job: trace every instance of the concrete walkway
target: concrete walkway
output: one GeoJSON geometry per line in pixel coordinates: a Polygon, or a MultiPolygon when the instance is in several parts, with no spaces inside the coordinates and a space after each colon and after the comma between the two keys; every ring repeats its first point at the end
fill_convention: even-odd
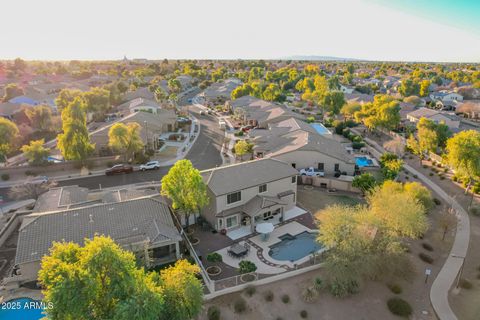
{"type": "MultiPolygon", "coordinates": [[[[453,245],[449,255],[442,268],[432,284],[430,292],[430,298],[432,306],[437,316],[441,320],[456,320],[458,319],[449,304],[448,297],[449,291],[456,282],[468,251],[470,236],[470,222],[468,214],[458,202],[447,194],[444,190],[424,175],[412,167],[405,163],[403,167],[416,176],[433,190],[446,202],[454,209],[457,219],[457,227],[453,245]]],[[[364,141],[371,147],[370,151],[375,157],[379,158],[385,151],[378,143],[368,138],[364,138],[364,141]]]]}

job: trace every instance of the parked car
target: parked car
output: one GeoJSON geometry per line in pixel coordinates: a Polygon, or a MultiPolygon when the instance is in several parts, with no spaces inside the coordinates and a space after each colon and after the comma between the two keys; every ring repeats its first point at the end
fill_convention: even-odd
{"type": "Polygon", "coordinates": [[[318,169],[311,167],[303,169],[300,170],[300,175],[305,176],[318,176],[322,177],[325,175],[323,171],[321,171],[318,169]]]}
{"type": "Polygon", "coordinates": [[[131,173],[133,172],[133,168],[131,165],[125,164],[117,164],[119,165],[115,165],[112,167],[107,169],[105,172],[106,176],[111,175],[122,173],[131,173]]]}
{"type": "Polygon", "coordinates": [[[140,165],[140,167],[139,167],[141,171],[151,170],[155,170],[160,168],[160,164],[159,161],[151,161],[144,164],[140,165]]]}
{"type": "Polygon", "coordinates": [[[210,109],[208,109],[207,112],[209,115],[213,114],[213,111],[210,109]]]}
{"type": "Polygon", "coordinates": [[[25,184],[40,184],[47,183],[49,179],[48,178],[47,176],[38,176],[31,179],[27,179],[25,182],[25,184]]]}
{"type": "Polygon", "coordinates": [[[203,110],[201,110],[199,114],[201,115],[205,115],[207,113],[203,110]]]}

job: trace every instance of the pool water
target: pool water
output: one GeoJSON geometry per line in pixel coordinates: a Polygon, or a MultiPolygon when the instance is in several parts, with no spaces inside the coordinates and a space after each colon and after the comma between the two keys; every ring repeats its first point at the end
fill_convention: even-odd
{"type": "Polygon", "coordinates": [[[355,162],[358,167],[365,167],[372,166],[374,165],[372,160],[366,157],[355,157],[355,162]]]}
{"type": "Polygon", "coordinates": [[[317,234],[311,233],[306,231],[295,236],[289,235],[291,234],[286,234],[280,237],[281,241],[271,246],[270,247],[269,255],[275,260],[284,261],[295,261],[300,259],[310,254],[318,251],[324,247],[316,241],[317,234]]]}
{"type": "Polygon", "coordinates": [[[325,126],[320,123],[311,123],[311,125],[317,132],[318,133],[323,135],[324,134],[330,134],[330,132],[325,126]]]}
{"type": "Polygon", "coordinates": [[[39,301],[28,298],[18,298],[20,299],[15,299],[2,303],[2,307],[0,309],[0,320],[37,320],[41,319],[46,316],[42,313],[43,311],[42,307],[39,301]]]}

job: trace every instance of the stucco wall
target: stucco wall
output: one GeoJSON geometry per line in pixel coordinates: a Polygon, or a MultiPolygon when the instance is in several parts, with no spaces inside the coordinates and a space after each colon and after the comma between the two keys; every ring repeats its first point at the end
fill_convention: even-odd
{"type": "MultiPolygon", "coordinates": [[[[295,163],[298,170],[305,168],[312,167],[317,168],[319,163],[324,163],[324,170],[325,174],[329,175],[333,175],[335,172],[334,167],[335,163],[339,163],[340,167],[340,171],[345,171],[349,175],[354,175],[354,165],[352,162],[351,164],[341,160],[327,155],[319,152],[311,151],[294,151],[273,157],[290,164],[295,163]]],[[[353,162],[353,156],[352,159],[353,162]]]]}

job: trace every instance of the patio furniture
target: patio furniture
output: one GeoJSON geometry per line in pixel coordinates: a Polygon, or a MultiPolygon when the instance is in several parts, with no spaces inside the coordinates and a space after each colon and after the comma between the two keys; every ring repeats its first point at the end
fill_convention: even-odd
{"type": "Polygon", "coordinates": [[[267,240],[268,236],[274,229],[274,225],[271,223],[261,223],[256,226],[256,231],[262,234],[262,240],[265,241],[267,240]]]}
{"type": "Polygon", "coordinates": [[[239,244],[234,244],[229,248],[228,252],[232,254],[234,257],[239,258],[247,254],[247,249],[239,244]]]}

